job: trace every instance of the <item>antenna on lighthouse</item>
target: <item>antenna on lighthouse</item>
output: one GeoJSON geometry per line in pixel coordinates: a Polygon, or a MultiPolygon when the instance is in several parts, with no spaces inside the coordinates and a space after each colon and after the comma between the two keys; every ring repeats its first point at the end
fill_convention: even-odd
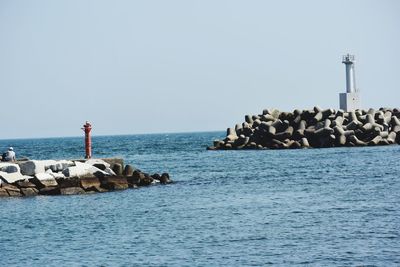
{"type": "Polygon", "coordinates": [[[358,90],[356,86],[355,75],[355,59],[354,55],[347,54],[343,56],[342,61],[345,65],[346,75],[346,93],[340,93],[339,96],[340,104],[340,108],[347,112],[349,111],[353,111],[360,108],[360,99],[358,90]]]}

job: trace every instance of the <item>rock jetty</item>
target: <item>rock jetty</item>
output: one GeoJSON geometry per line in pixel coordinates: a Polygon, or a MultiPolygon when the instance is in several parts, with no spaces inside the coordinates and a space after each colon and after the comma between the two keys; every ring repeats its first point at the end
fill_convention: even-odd
{"type": "Polygon", "coordinates": [[[226,138],[222,140],[215,140],[213,146],[208,147],[209,150],[252,149],[283,149],[316,148],[338,147],[345,146],[351,147],[356,146],[371,146],[396,144],[400,144],[400,109],[381,108],[378,110],[373,109],[365,110],[359,110],[348,112],[342,110],[326,109],[322,109],[317,106],[310,110],[299,110],[297,109],[292,112],[282,112],[276,109],[265,109],[260,115],[245,115],[245,122],[238,124],[233,128],[228,128],[226,138]]]}
{"type": "Polygon", "coordinates": [[[17,161],[16,163],[0,162],[0,197],[11,197],[45,195],[61,195],[82,194],[120,190],[131,188],[137,188],[141,186],[147,186],[155,184],[167,184],[172,182],[168,173],[150,175],[134,168],[132,165],[125,165],[122,159],[112,158],[108,159],[70,160],[31,160],[17,161]]]}

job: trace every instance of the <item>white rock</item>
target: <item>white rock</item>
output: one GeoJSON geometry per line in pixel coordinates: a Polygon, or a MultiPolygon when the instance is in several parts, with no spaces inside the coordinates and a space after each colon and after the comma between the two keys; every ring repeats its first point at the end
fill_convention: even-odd
{"type": "Polygon", "coordinates": [[[21,172],[23,175],[27,175],[32,176],[39,173],[44,173],[45,171],[45,164],[43,161],[31,160],[30,161],[26,161],[19,164],[21,172]]]}
{"type": "Polygon", "coordinates": [[[54,172],[50,169],[46,170],[46,173],[50,174],[54,178],[56,179],[65,178],[65,175],[63,173],[59,172],[54,172]]]}
{"type": "Polygon", "coordinates": [[[10,184],[18,181],[32,178],[33,177],[22,175],[22,174],[18,172],[10,173],[0,171],[0,178],[5,182],[10,184]]]}
{"type": "Polygon", "coordinates": [[[62,160],[58,161],[54,164],[49,166],[49,167],[53,172],[57,172],[62,171],[67,168],[75,165],[74,162],[65,160],[62,160]]]}
{"type": "Polygon", "coordinates": [[[110,164],[101,159],[89,159],[84,162],[87,164],[93,165],[92,166],[96,164],[102,165],[104,166],[104,170],[105,169],[110,167],[110,164]]]}
{"type": "Polygon", "coordinates": [[[40,161],[44,164],[45,170],[49,169],[51,166],[56,164],[58,162],[54,160],[42,160],[40,161]]]}
{"type": "Polygon", "coordinates": [[[48,180],[52,180],[55,178],[49,173],[44,172],[42,173],[38,173],[34,175],[37,179],[41,181],[48,180]]]}
{"type": "Polygon", "coordinates": [[[111,176],[116,176],[115,172],[110,168],[109,167],[105,169],[104,172],[111,176]]]}
{"type": "Polygon", "coordinates": [[[71,166],[73,167],[69,167],[63,170],[63,175],[68,178],[69,177],[83,177],[83,176],[91,174],[89,170],[87,169],[82,168],[77,166],[71,166]]]}
{"type": "Polygon", "coordinates": [[[41,186],[46,187],[54,187],[58,185],[57,182],[53,176],[49,173],[42,172],[44,173],[39,173],[35,174],[35,178],[40,181],[41,186]]]}
{"type": "Polygon", "coordinates": [[[16,172],[20,173],[20,169],[19,165],[14,163],[0,162],[0,171],[8,173],[16,173],[16,172]]]}
{"type": "Polygon", "coordinates": [[[63,172],[62,172],[65,176],[66,177],[82,177],[88,175],[92,175],[97,172],[103,173],[104,175],[108,175],[107,173],[89,164],[79,162],[75,162],[76,166],[69,167],[63,170],[63,172]]]}

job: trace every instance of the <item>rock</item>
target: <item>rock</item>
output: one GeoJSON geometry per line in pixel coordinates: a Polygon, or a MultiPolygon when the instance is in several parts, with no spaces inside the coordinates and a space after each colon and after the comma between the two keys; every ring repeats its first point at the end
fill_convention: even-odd
{"type": "Polygon", "coordinates": [[[390,111],[386,111],[384,114],[384,122],[387,124],[389,124],[391,120],[392,116],[392,112],[390,111]]]}
{"type": "Polygon", "coordinates": [[[382,139],[383,138],[379,135],[378,135],[369,142],[368,141],[368,145],[373,146],[375,146],[379,144],[379,143],[382,139]]]}
{"type": "Polygon", "coordinates": [[[11,184],[6,183],[2,183],[1,188],[8,190],[18,190],[20,189],[16,186],[11,184]]]}
{"type": "Polygon", "coordinates": [[[255,142],[251,142],[248,144],[248,148],[251,149],[256,149],[257,148],[257,144],[255,142]]]}
{"type": "Polygon", "coordinates": [[[313,110],[314,110],[315,113],[321,112],[323,110],[318,106],[314,106],[313,110]]]}
{"type": "Polygon", "coordinates": [[[271,136],[274,136],[275,135],[277,131],[275,127],[272,125],[267,125],[267,130],[266,128],[267,133],[271,136]]]}
{"type": "Polygon", "coordinates": [[[261,116],[260,120],[265,122],[274,121],[275,121],[275,119],[272,115],[268,114],[261,116]]]}
{"type": "Polygon", "coordinates": [[[232,144],[227,143],[227,145],[226,143],[224,148],[227,149],[232,149],[232,144]]]}
{"type": "Polygon", "coordinates": [[[389,145],[390,144],[388,140],[383,138],[379,141],[380,142],[377,144],[381,145],[389,145]]]}
{"type": "MultiPolygon", "coordinates": [[[[261,120],[259,119],[255,119],[253,123],[253,128],[257,127],[261,124],[261,120]]],[[[236,136],[236,131],[235,134],[236,136]]]]}
{"type": "Polygon", "coordinates": [[[83,189],[88,190],[97,190],[100,188],[101,184],[99,179],[95,177],[84,177],[79,180],[80,181],[80,185],[83,189]]]}
{"type": "Polygon", "coordinates": [[[7,190],[9,189],[6,190],[9,195],[9,196],[14,197],[18,197],[22,196],[21,192],[18,188],[18,190],[7,190]]]}
{"type": "Polygon", "coordinates": [[[72,166],[76,166],[75,165],[73,161],[63,160],[59,160],[61,161],[56,161],[54,164],[50,165],[48,169],[55,173],[60,172],[61,172],[65,169],[72,166]]]}
{"type": "Polygon", "coordinates": [[[232,135],[236,135],[236,133],[235,129],[231,128],[227,128],[227,135],[226,133],[227,136],[232,135]]]}
{"type": "Polygon", "coordinates": [[[214,147],[219,147],[220,145],[220,140],[214,140],[213,145],[214,143],[214,147]]]}
{"type": "Polygon", "coordinates": [[[238,132],[240,132],[242,128],[242,125],[240,124],[236,124],[235,127],[235,131],[237,135],[239,135],[238,132]]]}
{"type": "Polygon", "coordinates": [[[112,176],[116,176],[116,174],[112,169],[108,168],[107,168],[104,170],[107,175],[112,176]]]}
{"type": "Polygon", "coordinates": [[[16,186],[22,189],[23,188],[34,188],[36,187],[34,183],[33,185],[33,183],[29,182],[30,181],[26,179],[26,180],[16,182],[16,186]]]}
{"type": "Polygon", "coordinates": [[[118,163],[115,163],[112,168],[113,172],[118,176],[122,175],[122,171],[123,171],[122,169],[122,165],[118,163]]]}
{"type": "Polygon", "coordinates": [[[250,136],[253,132],[253,131],[248,123],[244,122],[243,124],[243,128],[242,133],[243,134],[246,136],[250,136]]]}
{"type": "Polygon", "coordinates": [[[7,191],[5,192],[7,192],[9,196],[21,196],[21,192],[19,188],[13,185],[5,183],[3,183],[1,188],[5,190],[7,191]]]}
{"type": "Polygon", "coordinates": [[[127,179],[129,187],[133,187],[135,185],[139,185],[140,181],[140,180],[145,178],[145,175],[143,173],[136,170],[135,170],[131,176],[129,177],[127,177],[127,179]]]}
{"type": "Polygon", "coordinates": [[[369,123],[367,123],[363,125],[361,129],[365,132],[368,132],[374,130],[374,128],[373,124],[369,123]]]}
{"type": "Polygon", "coordinates": [[[39,194],[42,195],[60,195],[60,189],[57,187],[44,187],[39,190],[39,194]]]}
{"type": "Polygon", "coordinates": [[[275,134],[274,138],[278,140],[282,140],[280,141],[287,139],[291,137],[293,133],[293,127],[289,126],[285,131],[278,133],[275,134]]]}
{"type": "Polygon", "coordinates": [[[344,146],[346,144],[347,140],[346,136],[344,135],[338,135],[336,139],[336,142],[337,146],[344,146]]]}
{"type": "Polygon", "coordinates": [[[172,180],[170,180],[170,177],[168,173],[163,173],[160,178],[160,180],[159,180],[161,184],[165,184],[172,183],[172,180]]]}
{"type": "Polygon", "coordinates": [[[389,134],[389,132],[387,131],[382,131],[378,134],[383,138],[388,138],[389,134]]]}
{"type": "Polygon", "coordinates": [[[392,131],[396,133],[399,133],[400,131],[400,125],[394,125],[396,126],[392,126],[391,132],[392,131]]]}
{"type": "Polygon", "coordinates": [[[77,162],[75,162],[76,166],[69,167],[63,170],[63,175],[68,178],[69,177],[77,177],[94,176],[96,173],[96,176],[105,176],[109,175],[105,172],[89,164],[77,162]]]}
{"type": "Polygon", "coordinates": [[[52,166],[56,164],[58,162],[55,160],[40,160],[41,164],[43,164],[46,171],[47,170],[51,168],[51,166],[52,166]]]}
{"type": "Polygon", "coordinates": [[[349,140],[354,144],[357,146],[364,146],[368,145],[364,142],[358,139],[355,135],[351,135],[350,137],[349,135],[349,140]]]}
{"type": "Polygon", "coordinates": [[[335,136],[343,135],[347,137],[351,135],[353,135],[356,133],[352,130],[346,130],[346,131],[342,128],[338,126],[335,126],[333,129],[335,134],[337,135],[335,136]]]}
{"type": "Polygon", "coordinates": [[[156,180],[160,181],[161,177],[158,173],[156,173],[150,176],[155,180],[156,180]]]}
{"type": "Polygon", "coordinates": [[[22,175],[21,173],[17,172],[9,173],[0,171],[0,179],[7,183],[11,184],[16,182],[18,181],[22,181],[28,178],[32,178],[30,176],[22,175]]]}
{"type": "Polygon", "coordinates": [[[50,174],[53,178],[58,179],[62,179],[66,178],[64,174],[61,172],[54,172],[50,169],[46,170],[46,173],[50,174]]]}
{"type": "Polygon", "coordinates": [[[167,184],[172,182],[169,177],[169,174],[168,173],[164,173],[161,175],[157,174],[153,174],[151,177],[155,180],[151,183],[157,182],[160,182],[162,184],[167,184]]]}
{"type": "Polygon", "coordinates": [[[20,168],[18,164],[5,162],[0,162],[0,171],[11,174],[9,173],[20,173],[20,168]]]}
{"type": "Polygon", "coordinates": [[[298,141],[293,141],[292,139],[291,145],[290,143],[289,148],[294,149],[298,149],[302,147],[301,143],[298,141]]]}
{"type": "Polygon", "coordinates": [[[101,187],[106,189],[109,190],[121,190],[129,188],[128,187],[127,177],[120,177],[116,176],[118,177],[105,177],[100,179],[101,187]]]}
{"type": "Polygon", "coordinates": [[[302,139],[301,137],[300,143],[303,148],[309,148],[310,146],[307,138],[303,137],[302,139]]]}
{"type": "Polygon", "coordinates": [[[43,161],[29,160],[30,161],[26,161],[19,164],[21,172],[24,175],[32,176],[39,173],[44,173],[45,171],[45,165],[43,161]]]}
{"type": "Polygon", "coordinates": [[[323,110],[317,106],[312,110],[295,110],[292,112],[280,112],[277,110],[264,109],[262,115],[245,116],[246,122],[227,129],[227,136],[221,143],[215,141],[214,146],[207,148],[212,150],[223,149],[253,149],[276,148],[290,148],[307,147],[307,143],[303,146],[302,138],[307,138],[309,147],[358,146],[373,145],[377,142],[381,145],[396,143],[400,143],[400,138],[398,132],[400,132],[400,110],[383,108],[378,111],[371,109],[367,111],[361,110],[346,112],[342,110],[326,109],[323,110]],[[379,135],[383,139],[375,138],[379,135]]]}
{"type": "Polygon", "coordinates": [[[58,185],[58,187],[62,189],[62,188],[75,187],[80,187],[80,178],[76,177],[71,177],[67,178],[60,178],[56,179],[56,181],[58,185]]]}
{"type": "Polygon", "coordinates": [[[21,192],[23,196],[34,196],[38,195],[39,191],[35,188],[21,188],[21,192]]]}
{"type": "Polygon", "coordinates": [[[37,188],[39,189],[51,187],[57,187],[58,185],[54,177],[47,173],[37,173],[34,178],[29,179],[29,181],[36,185],[37,188]]]}
{"type": "Polygon", "coordinates": [[[89,159],[85,161],[85,163],[93,166],[103,171],[107,168],[110,168],[111,165],[105,161],[101,159],[89,159]]]}
{"type": "Polygon", "coordinates": [[[314,117],[312,123],[314,124],[322,120],[323,118],[323,114],[322,112],[318,112],[314,117]]]}
{"type": "Polygon", "coordinates": [[[61,188],[60,190],[60,194],[63,195],[70,195],[81,194],[85,194],[85,191],[80,187],[68,187],[64,188],[61,188]]]}
{"type": "Polygon", "coordinates": [[[235,135],[229,135],[226,137],[227,141],[234,141],[238,139],[238,137],[235,133],[235,135]]]}
{"type": "Polygon", "coordinates": [[[334,133],[334,130],[333,129],[328,127],[323,127],[325,128],[321,128],[315,131],[314,134],[317,136],[322,137],[326,136],[325,137],[330,135],[334,133]]]}
{"type": "Polygon", "coordinates": [[[124,166],[124,162],[123,159],[119,158],[104,158],[106,159],[102,159],[104,162],[105,160],[105,162],[110,164],[110,167],[109,168],[113,169],[114,164],[118,163],[119,164],[122,166],[124,166]]]}
{"type": "Polygon", "coordinates": [[[392,127],[395,126],[400,126],[400,121],[396,116],[392,116],[391,119],[391,123],[392,127]]]}
{"type": "Polygon", "coordinates": [[[249,143],[250,139],[250,137],[244,137],[244,135],[241,135],[237,141],[236,143],[235,141],[235,146],[239,149],[243,148],[244,147],[249,143]]]}
{"type": "Polygon", "coordinates": [[[276,119],[278,119],[280,115],[280,111],[277,109],[274,109],[270,110],[270,115],[276,119]]]}
{"type": "Polygon", "coordinates": [[[339,126],[337,127],[341,127],[343,126],[344,118],[340,116],[336,117],[332,123],[332,127],[339,126]]]}
{"type": "Polygon", "coordinates": [[[150,176],[145,174],[143,179],[142,177],[139,182],[139,186],[146,186],[151,185],[154,179],[150,176]]]}
{"type": "Polygon", "coordinates": [[[55,178],[49,173],[43,172],[45,173],[38,173],[34,175],[36,176],[33,176],[39,180],[52,180],[55,178]]]}
{"type": "Polygon", "coordinates": [[[351,122],[345,126],[346,128],[346,130],[355,130],[359,128],[359,124],[353,121],[351,122]]]}
{"type": "Polygon", "coordinates": [[[134,171],[134,169],[131,165],[127,164],[124,169],[123,174],[125,176],[132,176],[132,175],[134,171]]]}
{"type": "Polygon", "coordinates": [[[336,112],[336,116],[339,117],[339,116],[342,117],[344,116],[345,111],[341,109],[338,109],[336,112]]]}
{"type": "Polygon", "coordinates": [[[250,124],[254,123],[253,122],[252,116],[248,115],[245,115],[245,121],[250,124]]]}
{"type": "Polygon", "coordinates": [[[394,144],[396,143],[396,139],[397,135],[395,131],[394,133],[393,131],[389,133],[387,139],[389,143],[390,144],[394,144]]]}
{"type": "Polygon", "coordinates": [[[8,194],[6,189],[2,188],[0,188],[0,197],[9,197],[9,194],[8,194]]]}

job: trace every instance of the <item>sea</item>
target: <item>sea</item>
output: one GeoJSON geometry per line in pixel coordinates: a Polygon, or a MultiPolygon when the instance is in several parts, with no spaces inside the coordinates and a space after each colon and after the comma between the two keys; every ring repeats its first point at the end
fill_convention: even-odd
{"type": "MultiPolygon", "coordinates": [[[[93,137],[93,156],[97,158],[110,157],[123,157],[126,163],[149,174],[168,172],[175,183],[99,194],[64,196],[43,196],[24,198],[0,198],[0,266],[400,266],[400,146],[282,150],[206,151],[213,140],[224,138],[224,132],[203,133],[155,134],[93,137]]],[[[33,159],[76,159],[84,156],[84,137],[0,140],[0,148],[5,150],[12,145],[18,156],[33,159]]]]}

